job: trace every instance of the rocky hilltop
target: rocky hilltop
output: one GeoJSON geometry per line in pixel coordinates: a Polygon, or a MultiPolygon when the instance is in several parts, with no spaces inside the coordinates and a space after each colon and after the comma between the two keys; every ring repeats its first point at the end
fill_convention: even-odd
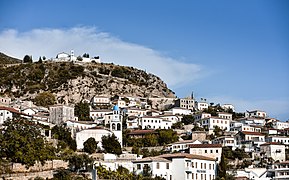
{"type": "Polygon", "coordinates": [[[12,64],[21,63],[22,61],[18,59],[8,56],[3,53],[0,52],[0,65],[7,64],[12,64]]]}
{"type": "Polygon", "coordinates": [[[0,94],[5,94],[11,97],[17,97],[23,99],[29,99],[33,100],[38,93],[45,91],[50,91],[56,96],[58,103],[67,104],[76,103],[84,99],[90,100],[94,95],[101,95],[114,96],[112,95],[139,97],[152,98],[157,97],[166,98],[171,98],[175,97],[174,94],[160,78],[154,75],[135,68],[104,63],[89,63],[77,64],[69,62],[50,62],[37,63],[24,63],[2,66],[0,68],[0,94]]]}

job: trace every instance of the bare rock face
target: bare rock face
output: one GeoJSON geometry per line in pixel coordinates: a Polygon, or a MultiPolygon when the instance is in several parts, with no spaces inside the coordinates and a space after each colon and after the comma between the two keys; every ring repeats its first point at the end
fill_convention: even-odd
{"type": "Polygon", "coordinates": [[[175,98],[174,94],[160,78],[152,74],[147,73],[144,71],[131,67],[120,66],[112,64],[98,63],[93,63],[77,64],[66,62],[57,63],[55,62],[47,62],[43,63],[19,64],[18,65],[7,67],[0,67],[0,91],[2,94],[6,94],[12,97],[18,97],[24,99],[29,99],[33,100],[37,93],[48,91],[52,92],[56,97],[59,103],[66,104],[77,103],[84,99],[89,100],[95,95],[114,96],[114,95],[135,97],[154,98],[175,98]]]}

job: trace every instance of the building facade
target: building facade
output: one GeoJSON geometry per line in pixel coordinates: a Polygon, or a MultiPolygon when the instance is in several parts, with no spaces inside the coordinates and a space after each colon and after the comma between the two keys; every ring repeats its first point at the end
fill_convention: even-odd
{"type": "Polygon", "coordinates": [[[74,108],[72,107],[67,106],[63,105],[53,105],[55,106],[50,106],[49,109],[50,112],[49,121],[50,122],[54,124],[60,125],[60,124],[64,123],[69,120],[75,120],[74,112],[74,108]]]}

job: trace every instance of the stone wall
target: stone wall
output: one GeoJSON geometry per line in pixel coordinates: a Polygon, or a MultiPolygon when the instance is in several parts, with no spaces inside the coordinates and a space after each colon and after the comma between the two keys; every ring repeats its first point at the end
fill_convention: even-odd
{"type": "Polygon", "coordinates": [[[35,172],[37,172],[49,170],[61,168],[67,168],[69,163],[62,160],[54,160],[50,161],[46,161],[44,165],[41,165],[41,163],[37,163],[33,166],[27,169],[28,168],[24,167],[26,166],[19,163],[13,163],[12,166],[12,172],[15,173],[35,172]]]}
{"type": "Polygon", "coordinates": [[[41,177],[45,179],[46,178],[53,178],[53,170],[48,170],[50,171],[34,172],[22,173],[18,173],[10,174],[0,175],[0,178],[7,180],[26,180],[33,179],[37,177],[41,177]]]}

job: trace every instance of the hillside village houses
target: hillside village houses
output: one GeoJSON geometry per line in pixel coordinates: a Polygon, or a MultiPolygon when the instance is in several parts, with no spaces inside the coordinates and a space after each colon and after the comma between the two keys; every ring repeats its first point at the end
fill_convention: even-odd
{"type": "MultiPolygon", "coordinates": [[[[76,140],[77,150],[81,152],[85,141],[91,137],[95,139],[98,144],[98,149],[102,148],[102,137],[114,134],[122,147],[125,153],[119,156],[107,154],[95,161],[96,166],[104,163],[112,169],[116,169],[119,166],[127,167],[131,172],[138,174],[143,173],[144,169],[149,167],[153,177],[159,176],[165,179],[215,179],[217,176],[217,167],[221,160],[223,148],[228,148],[232,150],[241,149],[248,153],[253,163],[250,168],[257,166],[260,161],[273,159],[272,169],[262,169],[262,177],[273,176],[283,176],[289,173],[289,165],[286,164],[287,160],[286,154],[289,144],[289,138],[286,134],[289,123],[269,118],[266,112],[260,110],[256,110],[244,112],[244,116],[235,118],[234,114],[236,110],[232,104],[216,105],[209,103],[204,99],[198,102],[193,96],[189,98],[177,98],[174,105],[170,108],[164,110],[154,109],[148,104],[146,99],[138,97],[122,97],[114,98],[104,95],[98,95],[91,98],[89,116],[92,121],[79,121],[74,112],[74,104],[68,105],[57,104],[46,108],[36,106],[31,102],[25,102],[5,97],[0,97],[0,126],[8,119],[18,116],[44,124],[50,127],[63,124],[71,130],[73,138],[76,140]],[[124,142],[128,138],[137,139],[141,139],[153,134],[157,137],[159,129],[166,130],[173,130],[179,137],[178,141],[159,147],[146,147],[152,149],[162,148],[165,154],[156,156],[149,156],[144,158],[130,153],[129,149],[124,142]],[[191,116],[195,119],[192,124],[184,125],[178,129],[174,128],[176,124],[181,123],[184,116],[191,116]],[[221,110],[210,113],[215,106],[221,107],[221,110]],[[284,171],[277,168],[284,162],[284,171]],[[220,127],[220,134],[216,134],[216,127],[220,127]],[[200,128],[192,131],[192,128],[196,126],[200,128]],[[126,137],[124,132],[127,131],[126,137]],[[190,127],[188,131],[186,127],[190,127]]],[[[253,171],[246,169],[247,173],[243,170],[238,170],[236,176],[242,175],[248,178],[252,178],[253,171]]],[[[57,55],[58,59],[73,58],[72,54],[66,56],[62,54],[57,55]]]]}

